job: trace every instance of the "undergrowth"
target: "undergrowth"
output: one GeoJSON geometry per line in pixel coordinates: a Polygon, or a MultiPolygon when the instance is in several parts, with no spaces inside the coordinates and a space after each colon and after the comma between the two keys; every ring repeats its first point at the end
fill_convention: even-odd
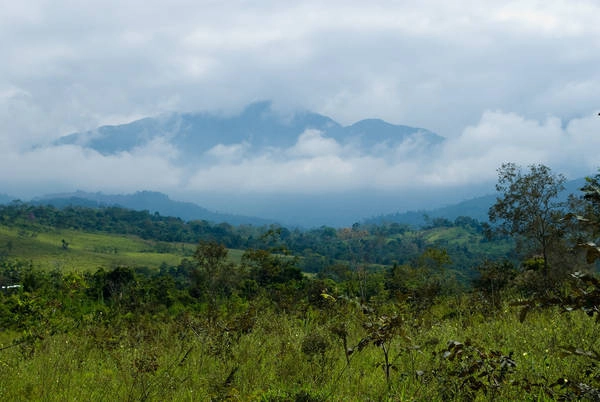
{"type": "MultiPolygon", "coordinates": [[[[334,306],[282,313],[263,301],[255,301],[239,312],[222,314],[213,324],[198,313],[186,312],[175,316],[161,315],[116,316],[83,320],[53,327],[1,332],[0,369],[0,400],[252,400],[275,401],[387,400],[575,400],[581,398],[596,399],[600,376],[598,326],[583,313],[562,314],[558,308],[531,312],[527,320],[520,322],[518,309],[506,305],[492,320],[479,319],[476,311],[470,316],[442,315],[456,309],[457,299],[438,300],[435,316],[430,312],[416,314],[400,306],[388,306],[387,314],[363,313],[358,306],[343,305],[339,299],[334,306]],[[340,338],[345,336],[346,351],[340,338]]],[[[48,321],[30,325],[48,326],[48,321]]]]}

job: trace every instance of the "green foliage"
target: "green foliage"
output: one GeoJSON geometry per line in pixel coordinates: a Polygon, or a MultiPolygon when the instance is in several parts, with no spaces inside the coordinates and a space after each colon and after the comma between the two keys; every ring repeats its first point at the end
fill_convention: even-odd
{"type": "Polygon", "coordinates": [[[388,385],[390,382],[390,369],[398,370],[397,367],[390,359],[392,341],[399,335],[404,335],[403,330],[403,319],[401,315],[395,314],[391,316],[384,315],[377,317],[375,320],[371,319],[365,322],[363,326],[367,332],[366,336],[360,340],[357,346],[358,351],[360,351],[370,344],[380,348],[384,357],[384,361],[380,364],[383,368],[388,385]]]}
{"type": "Polygon", "coordinates": [[[437,378],[441,386],[444,399],[448,400],[465,399],[472,400],[482,395],[489,400],[495,399],[500,393],[500,388],[511,385],[510,378],[517,364],[513,358],[512,351],[508,356],[499,351],[488,351],[474,345],[468,340],[463,343],[452,340],[447,343],[446,349],[442,351],[439,371],[446,371],[450,375],[437,378]]]}
{"type": "MultiPolygon", "coordinates": [[[[87,268],[94,270],[101,266],[106,267],[137,264],[152,267],[159,266],[163,261],[174,266],[182,256],[192,257],[197,241],[216,242],[230,248],[269,250],[277,254],[292,253],[299,257],[296,265],[305,272],[317,273],[336,263],[347,261],[371,265],[412,263],[428,247],[442,247],[447,250],[453,262],[452,269],[469,271],[472,259],[505,257],[511,246],[505,241],[488,242],[484,239],[480,224],[469,218],[458,219],[450,225],[432,227],[424,231],[416,231],[397,224],[379,225],[358,225],[353,229],[338,229],[323,227],[306,231],[292,230],[276,226],[264,227],[217,225],[202,221],[187,222],[146,212],[130,211],[118,208],[69,208],[60,209],[18,203],[0,207],[0,255],[25,256],[49,267],[59,264],[63,267],[87,268]],[[63,239],[68,245],[69,253],[60,252],[63,239]]],[[[229,251],[230,260],[239,263],[244,250],[229,251]]]]}
{"type": "Polygon", "coordinates": [[[474,290],[481,292],[484,298],[484,302],[488,304],[492,310],[496,310],[502,306],[502,292],[512,284],[518,273],[516,269],[512,263],[508,261],[497,262],[485,261],[476,268],[479,276],[472,281],[474,290]]]}
{"type": "Polygon", "coordinates": [[[264,250],[247,250],[242,257],[242,265],[249,273],[250,278],[254,280],[261,286],[266,286],[284,283],[291,281],[301,281],[303,278],[301,271],[296,265],[297,260],[291,257],[276,255],[264,250]]]}
{"type": "Polygon", "coordinates": [[[407,265],[395,265],[387,271],[385,279],[385,287],[396,300],[405,301],[418,310],[423,310],[428,308],[434,303],[436,298],[441,296],[455,293],[459,287],[454,272],[445,269],[451,262],[449,255],[444,249],[428,248],[418,258],[415,266],[407,265]]]}
{"type": "MultiPolygon", "coordinates": [[[[430,227],[419,232],[399,225],[355,225],[347,229],[319,228],[307,232],[276,227],[253,228],[191,222],[117,209],[56,209],[17,204],[0,211],[0,286],[12,285],[0,290],[0,400],[249,400],[280,401],[421,400],[597,400],[600,393],[600,327],[588,319],[600,313],[599,282],[593,274],[576,273],[554,293],[532,292],[532,283],[540,282],[549,258],[553,270],[576,260],[563,243],[540,257],[533,253],[520,264],[513,257],[511,240],[485,241],[481,224],[467,218],[432,221],[430,227]],[[509,304],[517,295],[529,297],[509,304]],[[246,251],[227,249],[235,244],[246,251]],[[300,270],[312,267],[310,275],[300,270]]],[[[562,238],[566,225],[552,234],[562,238]]],[[[584,248],[595,262],[596,253],[584,248]]]]}
{"type": "Polygon", "coordinates": [[[529,166],[529,172],[523,173],[521,168],[513,163],[505,163],[498,170],[498,181],[496,189],[500,195],[495,203],[489,210],[490,221],[497,224],[496,230],[505,234],[514,235],[523,240],[521,246],[528,249],[528,253],[541,254],[543,261],[543,268],[544,278],[548,277],[550,250],[553,246],[561,241],[560,228],[560,221],[564,214],[563,205],[557,201],[559,193],[564,190],[564,185],[566,178],[562,175],[552,173],[551,169],[541,164],[529,166]]]}
{"type": "Polygon", "coordinates": [[[2,316],[0,339],[0,397],[4,400],[94,400],[98,399],[135,400],[227,399],[240,400],[447,400],[482,399],[512,400],[535,399],[541,394],[551,398],[592,396],[598,386],[595,350],[599,349],[597,329],[585,324],[585,315],[559,315],[550,310],[537,310],[521,325],[516,314],[503,303],[491,321],[478,306],[467,300],[460,304],[453,298],[439,298],[429,309],[416,314],[407,305],[379,304],[376,313],[352,299],[339,294],[334,283],[316,282],[315,289],[327,285],[329,298],[319,294],[324,303],[311,302],[307,307],[283,311],[261,295],[249,300],[233,296],[219,300],[215,317],[211,320],[199,300],[178,297],[178,267],[164,268],[162,272],[138,271],[122,268],[92,274],[50,273],[25,265],[7,264],[6,269],[15,279],[33,275],[35,286],[12,293],[0,293],[2,316]],[[472,339],[467,342],[449,341],[462,338],[472,339]],[[462,315],[448,314],[458,308],[462,315]]]}

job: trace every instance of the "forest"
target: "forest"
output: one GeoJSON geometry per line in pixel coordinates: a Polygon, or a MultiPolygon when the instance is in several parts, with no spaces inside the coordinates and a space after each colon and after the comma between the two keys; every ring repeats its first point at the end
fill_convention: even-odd
{"type": "Polygon", "coordinates": [[[566,178],[543,165],[519,166],[508,162],[498,169],[497,202],[489,208],[489,223],[462,216],[452,221],[437,217],[421,229],[399,224],[356,224],[348,228],[323,227],[307,230],[277,226],[236,226],[181,219],[119,208],[49,207],[16,202],[0,207],[0,396],[1,400],[254,401],[343,401],[600,400],[600,280],[596,273],[600,249],[595,243],[600,232],[600,174],[588,178],[585,187],[565,201],[559,198],[566,178]]]}

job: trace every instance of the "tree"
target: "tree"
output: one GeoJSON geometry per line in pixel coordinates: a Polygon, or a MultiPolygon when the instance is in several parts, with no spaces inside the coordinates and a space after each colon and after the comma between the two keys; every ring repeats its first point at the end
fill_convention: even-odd
{"type": "MultiPolygon", "coordinates": [[[[590,218],[595,220],[593,225],[596,231],[600,231],[600,173],[597,173],[594,177],[586,177],[586,184],[580,189],[584,194],[582,198],[587,202],[587,213],[591,215],[590,218]]],[[[595,236],[598,233],[594,233],[595,236]]]]}
{"type": "Polygon", "coordinates": [[[501,262],[497,261],[484,261],[474,269],[479,273],[478,277],[472,280],[473,288],[479,291],[491,305],[495,309],[501,306],[501,291],[511,283],[517,274],[517,271],[514,266],[510,261],[505,260],[501,262]]]}
{"type": "Polygon", "coordinates": [[[570,206],[572,211],[568,217],[575,218],[577,231],[575,237],[576,245],[586,250],[587,263],[593,263],[600,258],[600,248],[598,245],[598,238],[600,235],[600,172],[593,177],[586,177],[586,183],[581,189],[583,195],[579,199],[572,197],[570,206]]]}
{"type": "Polygon", "coordinates": [[[227,296],[230,291],[234,287],[232,282],[236,280],[237,275],[234,271],[234,266],[228,259],[228,250],[224,245],[213,241],[200,241],[195,252],[194,257],[197,263],[197,267],[193,272],[193,277],[194,285],[193,292],[199,295],[205,293],[208,303],[209,321],[214,322],[217,317],[217,301],[220,296],[227,296]]]}
{"type": "Polygon", "coordinates": [[[249,272],[250,278],[254,280],[261,286],[268,286],[274,284],[282,284],[293,280],[300,281],[304,278],[301,271],[297,266],[297,259],[293,257],[289,256],[274,254],[266,250],[261,250],[247,249],[242,257],[242,264],[249,272]]]}
{"type": "Polygon", "coordinates": [[[554,174],[550,168],[542,164],[530,165],[528,172],[523,172],[521,167],[513,163],[505,163],[498,170],[498,182],[495,188],[500,194],[495,203],[489,210],[490,221],[497,224],[496,230],[503,234],[517,236],[518,244],[523,245],[523,240],[531,247],[533,252],[540,253],[543,259],[543,272],[545,280],[547,280],[549,265],[548,256],[550,249],[560,238],[560,220],[563,216],[563,203],[558,202],[558,196],[564,189],[565,177],[560,174],[554,174]]]}

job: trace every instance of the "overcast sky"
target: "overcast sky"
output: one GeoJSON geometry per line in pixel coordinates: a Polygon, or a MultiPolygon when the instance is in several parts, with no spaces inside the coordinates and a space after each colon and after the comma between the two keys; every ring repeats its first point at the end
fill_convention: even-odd
{"type": "Polygon", "coordinates": [[[89,1],[0,1],[0,185],[0,192],[16,195],[80,189],[93,191],[160,190],[165,192],[244,186],[250,191],[289,191],[289,184],[312,191],[358,189],[362,187],[399,188],[414,180],[430,185],[462,185],[493,180],[501,162],[544,163],[572,177],[595,172],[600,165],[600,116],[600,5],[599,1],[336,1],[140,1],[117,0],[89,1]],[[174,111],[208,111],[235,114],[250,102],[269,99],[283,112],[302,108],[326,115],[345,125],[376,116],[393,123],[427,128],[449,139],[439,155],[424,159],[396,150],[397,160],[344,152],[337,144],[313,134],[312,141],[325,141],[317,154],[293,153],[307,141],[307,134],[300,133],[296,148],[280,152],[287,161],[263,153],[233,161],[227,159],[199,172],[181,172],[167,144],[155,144],[135,152],[106,157],[74,146],[51,147],[48,143],[65,134],[174,111]],[[240,175],[256,172],[256,177],[239,183],[240,175]]]}

